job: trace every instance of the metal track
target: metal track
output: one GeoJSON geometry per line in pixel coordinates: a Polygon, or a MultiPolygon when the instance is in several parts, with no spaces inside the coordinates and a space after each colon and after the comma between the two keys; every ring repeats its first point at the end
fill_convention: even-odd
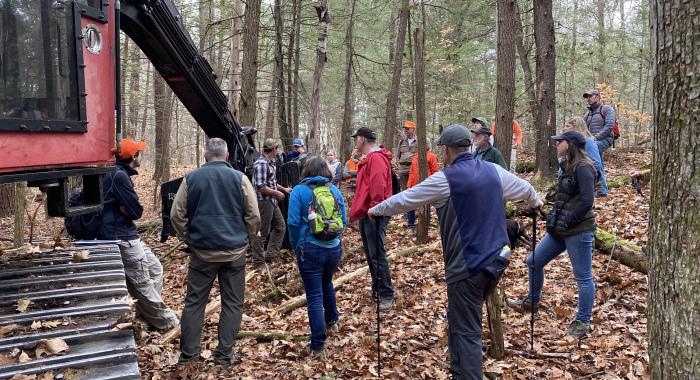
{"type": "Polygon", "coordinates": [[[31,361],[0,366],[0,379],[8,379],[19,374],[30,375],[48,372],[77,380],[140,379],[133,333],[131,329],[119,330],[114,328],[120,318],[132,315],[119,248],[113,244],[81,246],[59,251],[48,251],[33,255],[26,259],[14,260],[0,267],[0,328],[16,324],[9,336],[0,339],[0,354],[21,350],[30,355],[31,361]],[[70,346],[64,354],[38,358],[34,354],[35,346],[42,340],[61,338],[70,346]],[[90,250],[89,258],[79,263],[71,263],[72,251],[83,249],[90,250]],[[42,327],[36,330],[31,329],[31,323],[48,321],[59,323],[58,327],[42,327]],[[19,299],[28,299],[33,302],[26,311],[21,313],[16,310],[19,299]]]}

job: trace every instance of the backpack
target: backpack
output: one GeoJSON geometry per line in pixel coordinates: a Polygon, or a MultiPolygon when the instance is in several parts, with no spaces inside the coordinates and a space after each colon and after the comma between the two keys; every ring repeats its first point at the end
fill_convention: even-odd
{"type": "Polygon", "coordinates": [[[345,227],[343,223],[338,200],[331,190],[330,186],[322,185],[321,186],[311,187],[313,192],[312,200],[309,206],[307,219],[310,233],[318,240],[329,241],[339,237],[343,232],[345,227]]]}
{"type": "Polygon", "coordinates": [[[391,175],[392,195],[393,195],[397,194],[401,192],[401,186],[399,177],[395,170],[391,169],[391,175]]]}
{"type": "MultiPolygon", "coordinates": [[[[90,240],[99,239],[102,222],[102,211],[96,211],[78,215],[70,216],[64,218],[64,225],[66,230],[69,235],[77,239],[84,240],[90,240]]],[[[83,187],[77,187],[71,191],[68,200],[68,207],[74,207],[84,205],[83,187]]],[[[111,186],[105,194],[112,190],[114,183],[114,176],[112,176],[111,186]]],[[[105,205],[110,202],[104,202],[105,205]]]]}
{"type": "MultiPolygon", "coordinates": [[[[101,211],[97,211],[84,214],[66,217],[65,216],[64,223],[67,233],[77,239],[86,240],[98,239],[100,230],[102,215],[101,211]]],[[[82,186],[72,190],[69,196],[68,203],[68,207],[84,206],[84,199],[82,186]]]]}

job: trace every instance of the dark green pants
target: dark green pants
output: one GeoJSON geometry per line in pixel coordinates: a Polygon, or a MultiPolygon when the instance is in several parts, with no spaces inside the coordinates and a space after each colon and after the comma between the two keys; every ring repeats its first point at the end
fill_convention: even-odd
{"type": "Polygon", "coordinates": [[[187,282],[187,292],[185,300],[185,305],[181,320],[181,327],[182,331],[180,347],[181,351],[180,361],[185,361],[199,357],[201,336],[204,319],[204,313],[210,291],[214,281],[218,275],[221,297],[221,309],[218,328],[218,346],[214,353],[214,359],[218,362],[228,364],[232,362],[232,349],[240,327],[243,310],[245,282],[245,258],[244,254],[234,261],[217,263],[213,262],[206,262],[198,258],[196,254],[192,254],[190,261],[187,282]]]}

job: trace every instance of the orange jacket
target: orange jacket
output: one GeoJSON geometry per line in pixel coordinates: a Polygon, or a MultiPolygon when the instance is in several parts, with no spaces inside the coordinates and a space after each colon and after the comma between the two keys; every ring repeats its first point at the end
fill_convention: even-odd
{"type": "MultiPolygon", "coordinates": [[[[523,135],[519,125],[519,121],[515,120],[513,122],[513,131],[512,144],[515,148],[521,144],[523,137],[523,135]]],[[[495,133],[496,125],[494,124],[491,128],[492,135],[496,136],[495,135],[495,133]]]]}
{"type": "MultiPolygon", "coordinates": [[[[357,171],[357,167],[358,163],[351,159],[350,159],[346,162],[346,166],[348,170],[349,171],[357,171]]],[[[342,181],[349,184],[352,182],[354,183],[355,178],[347,178],[342,181]]],[[[345,168],[343,168],[344,172],[345,168]]]]}
{"type": "MultiPolygon", "coordinates": [[[[418,154],[415,154],[411,163],[409,175],[407,184],[407,188],[410,188],[416,185],[420,182],[419,177],[419,173],[418,154]]],[[[438,161],[436,155],[430,151],[427,151],[427,162],[428,168],[427,176],[430,176],[438,171],[439,171],[438,161]]]]}

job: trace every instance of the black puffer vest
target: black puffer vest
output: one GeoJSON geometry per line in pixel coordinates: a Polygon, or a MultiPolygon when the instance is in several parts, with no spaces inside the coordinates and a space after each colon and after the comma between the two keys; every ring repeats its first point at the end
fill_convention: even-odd
{"type": "MultiPolygon", "coordinates": [[[[568,176],[563,167],[562,172],[558,180],[554,207],[547,217],[547,232],[556,237],[564,237],[573,235],[587,231],[594,231],[596,227],[594,214],[592,206],[584,215],[580,220],[571,220],[570,216],[580,201],[581,195],[578,183],[573,173],[568,176]]],[[[585,168],[595,172],[595,168],[591,165],[581,161],[574,170],[581,169],[580,165],[585,165],[585,168]]],[[[565,160],[562,165],[566,164],[565,160]]]]}

